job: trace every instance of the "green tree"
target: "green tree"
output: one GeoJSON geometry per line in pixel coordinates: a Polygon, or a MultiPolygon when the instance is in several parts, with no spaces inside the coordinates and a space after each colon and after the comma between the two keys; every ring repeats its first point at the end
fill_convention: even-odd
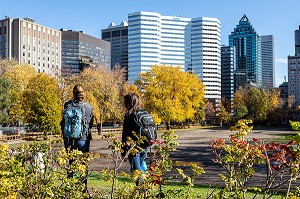
{"type": "Polygon", "coordinates": [[[61,112],[62,110],[60,105],[59,90],[57,83],[55,79],[44,74],[40,73],[29,81],[27,87],[23,93],[23,108],[25,112],[25,122],[26,122],[46,132],[59,132],[60,128],[61,112]]]}
{"type": "Polygon", "coordinates": [[[194,115],[201,105],[204,105],[204,86],[201,81],[196,74],[190,74],[182,71],[180,67],[176,67],[163,65],[156,65],[152,66],[151,70],[140,74],[140,79],[136,82],[142,95],[144,100],[145,108],[149,111],[156,117],[156,116],[166,123],[169,128],[171,121],[178,122],[182,122],[188,120],[194,120],[194,115]]]}
{"type": "Polygon", "coordinates": [[[241,105],[236,111],[235,116],[236,121],[241,119],[245,117],[247,114],[248,116],[248,110],[246,106],[245,105],[241,105]]]}
{"type": "Polygon", "coordinates": [[[262,121],[266,120],[268,111],[268,97],[267,93],[262,90],[257,88],[258,87],[252,87],[252,89],[250,89],[248,97],[246,98],[247,108],[249,112],[250,115],[252,115],[254,120],[257,121],[262,121]]]}
{"type": "Polygon", "coordinates": [[[8,109],[10,108],[11,104],[10,97],[9,99],[11,85],[8,79],[1,77],[0,78],[0,123],[2,124],[7,122],[8,116],[8,109]]]}
{"type": "Polygon", "coordinates": [[[256,122],[262,122],[266,121],[268,112],[269,104],[269,96],[267,92],[263,90],[256,87],[254,87],[250,85],[246,85],[245,87],[240,87],[236,92],[234,98],[234,107],[237,114],[237,110],[241,110],[242,106],[246,107],[248,112],[247,117],[251,118],[256,122]]]}

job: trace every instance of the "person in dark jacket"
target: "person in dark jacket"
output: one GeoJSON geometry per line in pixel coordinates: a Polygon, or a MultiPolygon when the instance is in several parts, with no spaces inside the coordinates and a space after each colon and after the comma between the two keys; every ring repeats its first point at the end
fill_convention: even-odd
{"type": "MultiPolygon", "coordinates": [[[[85,121],[84,121],[87,127],[86,128],[85,132],[81,137],[77,139],[73,139],[65,137],[64,133],[63,133],[63,135],[64,145],[65,149],[71,148],[69,149],[74,150],[76,149],[84,153],[88,153],[90,149],[90,142],[92,139],[91,129],[93,125],[93,109],[91,105],[87,103],[84,102],[85,94],[83,87],[79,84],[76,84],[73,89],[73,99],[66,102],[65,101],[64,108],[65,111],[67,107],[72,106],[82,106],[84,110],[84,115],[83,117],[85,121]]],[[[65,124],[65,120],[63,116],[60,124],[62,132],[65,132],[64,131],[65,124]]],[[[87,173],[85,178],[84,182],[87,190],[87,173]]],[[[73,177],[73,172],[69,172],[67,177],[73,177]]],[[[71,159],[69,162],[70,166],[71,165],[73,161],[71,159]]]]}
{"type": "MultiPolygon", "coordinates": [[[[127,141],[128,137],[136,141],[137,137],[134,133],[138,135],[140,128],[138,124],[136,123],[135,119],[135,115],[140,109],[141,111],[139,96],[135,93],[129,93],[124,96],[125,113],[123,125],[122,138],[122,143],[124,143],[127,141]]],[[[143,150],[145,151],[140,151],[135,154],[129,154],[128,157],[129,161],[131,165],[131,173],[135,170],[145,170],[145,168],[142,168],[142,164],[146,157],[146,153],[147,149],[143,150]]],[[[123,151],[122,156],[124,157],[128,150],[128,147],[123,147],[123,151]]]]}

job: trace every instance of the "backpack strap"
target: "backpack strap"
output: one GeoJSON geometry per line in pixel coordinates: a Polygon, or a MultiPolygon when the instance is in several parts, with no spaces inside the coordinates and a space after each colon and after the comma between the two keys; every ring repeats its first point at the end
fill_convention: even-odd
{"type": "Polygon", "coordinates": [[[132,114],[134,114],[134,120],[137,125],[138,125],[139,129],[139,136],[141,136],[142,125],[140,121],[139,114],[138,115],[139,110],[138,110],[132,114]]]}

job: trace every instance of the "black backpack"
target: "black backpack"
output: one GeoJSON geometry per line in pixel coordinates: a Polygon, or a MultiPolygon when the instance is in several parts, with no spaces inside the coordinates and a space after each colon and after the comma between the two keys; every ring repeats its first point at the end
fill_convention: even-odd
{"type": "Polygon", "coordinates": [[[157,135],[157,131],[155,123],[153,118],[151,114],[144,110],[138,110],[135,114],[135,120],[137,124],[139,127],[139,132],[138,132],[140,136],[145,136],[146,138],[146,139],[142,145],[140,145],[140,147],[145,148],[151,146],[155,141],[156,143],[157,135]]]}

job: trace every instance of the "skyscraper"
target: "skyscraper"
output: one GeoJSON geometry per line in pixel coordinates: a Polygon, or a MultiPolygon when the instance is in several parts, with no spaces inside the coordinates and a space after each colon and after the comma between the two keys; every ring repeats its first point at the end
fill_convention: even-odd
{"type": "Polygon", "coordinates": [[[49,75],[60,75],[61,67],[61,35],[60,31],[40,25],[35,23],[35,20],[28,18],[21,19],[17,18],[13,19],[13,18],[6,17],[6,19],[0,20],[0,58],[5,59],[9,59],[16,58],[19,64],[23,63],[27,63],[35,67],[38,72],[42,72],[49,75]]]}
{"type": "Polygon", "coordinates": [[[246,83],[252,83],[256,85],[260,86],[262,82],[262,75],[261,52],[261,42],[260,37],[254,29],[246,15],[243,15],[238,24],[234,30],[229,37],[229,46],[235,46],[236,50],[236,71],[235,75],[236,81],[236,90],[239,86],[243,86],[246,83]]]}
{"type": "Polygon", "coordinates": [[[157,13],[151,12],[145,12],[141,11],[128,14],[128,69],[129,81],[132,82],[139,78],[139,73],[149,70],[151,65],[166,65],[181,66],[182,70],[189,72],[196,73],[201,79],[206,88],[205,97],[211,99],[220,99],[221,95],[221,45],[220,21],[215,18],[202,17],[196,18],[186,18],[179,16],[163,16],[157,13]]]}
{"type": "Polygon", "coordinates": [[[235,55],[236,57],[235,51],[235,47],[226,46],[222,46],[221,49],[221,78],[222,76],[221,81],[221,96],[226,98],[230,100],[233,100],[234,96],[234,74],[236,66],[236,60],[235,55]]]}
{"type": "Polygon", "coordinates": [[[128,80],[128,24],[126,21],[122,21],[119,25],[114,24],[116,23],[111,23],[106,29],[102,29],[102,39],[111,43],[111,68],[112,68],[116,65],[120,65],[124,70],[124,76],[125,80],[128,80]]]}
{"type": "Polygon", "coordinates": [[[288,56],[288,95],[290,96],[294,96],[295,100],[295,104],[296,106],[300,105],[300,53],[299,49],[300,31],[300,27],[299,25],[299,30],[295,30],[295,56],[288,56]]]}
{"type": "Polygon", "coordinates": [[[295,30],[295,54],[296,56],[300,56],[300,25],[298,30],[295,30]]]}
{"type": "Polygon", "coordinates": [[[99,65],[110,68],[111,64],[111,44],[108,42],[91,36],[83,33],[82,31],[78,31],[68,30],[61,29],[62,39],[62,75],[79,75],[80,71],[83,69],[82,66],[95,66],[99,65]],[[88,64],[86,63],[89,59],[88,64]]]}
{"type": "Polygon", "coordinates": [[[271,88],[275,87],[275,62],[274,57],[275,59],[274,52],[274,39],[273,35],[264,35],[266,36],[261,36],[261,43],[262,71],[262,86],[265,88],[271,88]]]}

